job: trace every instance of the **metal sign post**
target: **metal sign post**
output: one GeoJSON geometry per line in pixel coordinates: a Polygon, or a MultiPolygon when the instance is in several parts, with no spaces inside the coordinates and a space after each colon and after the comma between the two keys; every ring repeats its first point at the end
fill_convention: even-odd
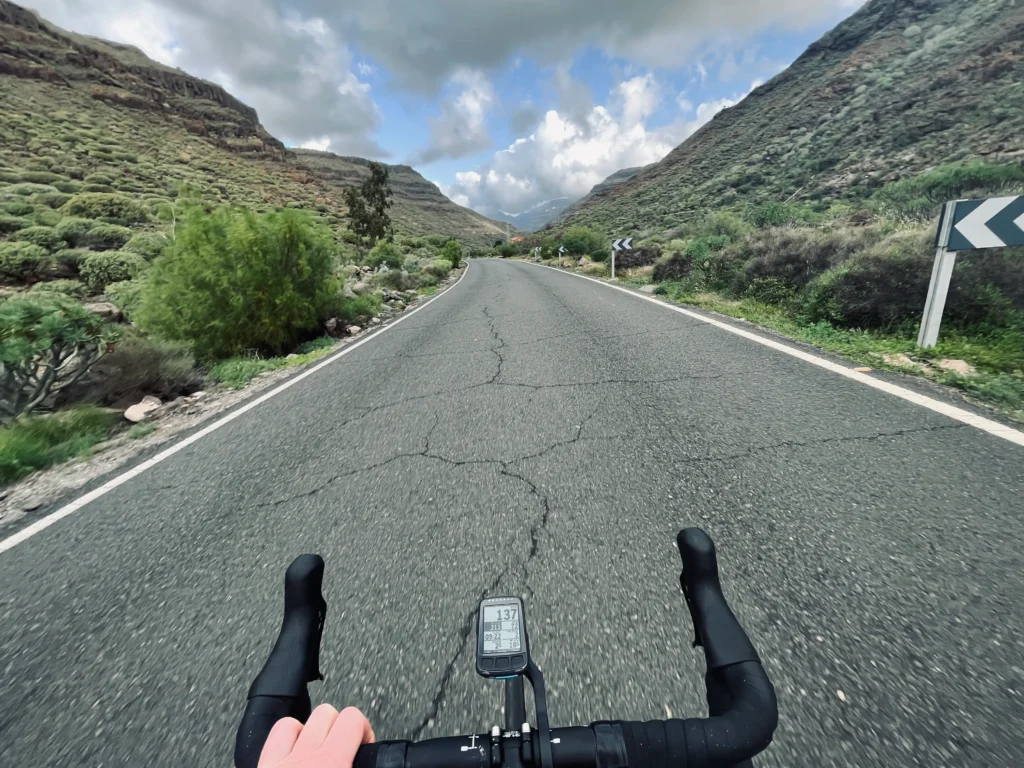
{"type": "Polygon", "coordinates": [[[611,266],[611,278],[615,279],[616,265],[615,257],[617,252],[625,250],[632,250],[633,238],[626,238],[624,239],[616,239],[612,241],[611,266]]]}
{"type": "Polygon", "coordinates": [[[947,251],[957,202],[953,201],[946,204],[940,224],[935,261],[918,340],[918,347],[932,348],[936,345],[943,313],[957,253],[947,251]]]}
{"type": "Polygon", "coordinates": [[[924,348],[934,348],[937,343],[944,308],[955,263],[956,252],[963,250],[1024,246],[1024,196],[976,200],[960,200],[947,203],[943,212],[936,243],[936,257],[917,344],[924,348]]]}

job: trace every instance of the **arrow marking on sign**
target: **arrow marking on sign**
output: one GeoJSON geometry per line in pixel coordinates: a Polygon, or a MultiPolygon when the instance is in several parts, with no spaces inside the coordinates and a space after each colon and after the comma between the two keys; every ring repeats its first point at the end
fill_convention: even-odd
{"type": "Polygon", "coordinates": [[[987,226],[988,222],[996,216],[1005,208],[1017,200],[1017,196],[1016,197],[996,198],[987,200],[956,225],[955,229],[977,248],[988,248],[1001,247],[1006,244],[987,226]]]}

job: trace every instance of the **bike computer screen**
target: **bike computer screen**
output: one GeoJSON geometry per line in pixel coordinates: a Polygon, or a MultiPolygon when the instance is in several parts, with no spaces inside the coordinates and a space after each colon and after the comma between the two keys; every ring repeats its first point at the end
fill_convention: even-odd
{"type": "Polygon", "coordinates": [[[514,597],[487,598],[480,603],[478,633],[477,670],[480,675],[487,677],[506,677],[522,674],[529,665],[529,654],[522,600],[514,597]]]}

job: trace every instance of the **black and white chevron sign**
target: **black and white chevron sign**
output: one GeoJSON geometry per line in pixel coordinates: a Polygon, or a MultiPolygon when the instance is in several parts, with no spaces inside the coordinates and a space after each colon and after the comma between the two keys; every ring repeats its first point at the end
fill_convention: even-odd
{"type": "Polygon", "coordinates": [[[1017,246],[1024,246],[1024,196],[961,201],[956,204],[953,216],[953,224],[946,249],[952,251],[1017,246]]]}
{"type": "Polygon", "coordinates": [[[559,250],[557,251],[561,254],[563,254],[567,253],[567,249],[563,246],[560,246],[559,250]]]}
{"type": "Polygon", "coordinates": [[[538,255],[540,255],[542,251],[542,247],[535,247],[534,249],[534,253],[538,255]]]}
{"type": "Polygon", "coordinates": [[[633,246],[633,238],[625,238],[623,239],[617,239],[613,241],[612,248],[616,251],[632,250],[633,246]]]}

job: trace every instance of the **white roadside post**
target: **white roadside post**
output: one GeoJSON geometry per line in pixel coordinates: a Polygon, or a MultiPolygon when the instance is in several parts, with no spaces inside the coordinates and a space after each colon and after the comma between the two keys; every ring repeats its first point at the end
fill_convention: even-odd
{"type": "Polygon", "coordinates": [[[935,260],[928,294],[918,340],[918,346],[925,348],[932,348],[936,346],[942,317],[956,258],[956,252],[949,252],[947,248],[952,229],[957,200],[946,204],[940,226],[935,260]]]}
{"type": "Polygon", "coordinates": [[[611,278],[614,279],[616,270],[616,263],[615,258],[618,251],[625,250],[632,250],[632,238],[625,238],[623,239],[616,239],[612,241],[611,266],[611,278]]]}

